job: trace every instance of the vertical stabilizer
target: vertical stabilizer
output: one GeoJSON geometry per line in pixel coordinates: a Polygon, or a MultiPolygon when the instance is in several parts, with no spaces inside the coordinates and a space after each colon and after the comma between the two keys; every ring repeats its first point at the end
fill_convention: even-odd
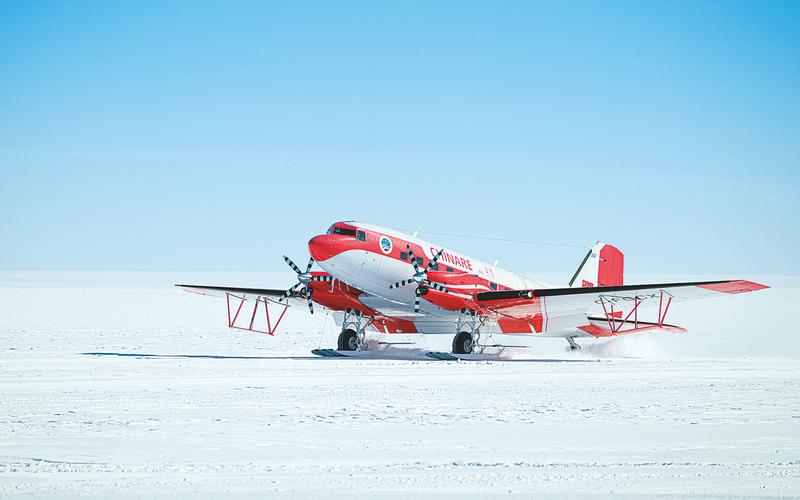
{"type": "Polygon", "coordinates": [[[624,283],[624,254],[615,247],[609,244],[598,242],[586,255],[578,268],[569,283],[569,287],[617,286],[624,283]]]}

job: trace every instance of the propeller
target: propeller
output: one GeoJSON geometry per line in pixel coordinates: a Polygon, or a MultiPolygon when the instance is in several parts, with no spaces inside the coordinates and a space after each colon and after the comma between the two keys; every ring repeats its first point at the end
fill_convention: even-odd
{"type": "Polygon", "coordinates": [[[420,269],[415,256],[410,246],[407,244],[407,248],[410,260],[415,272],[411,278],[400,281],[389,286],[390,289],[397,288],[411,284],[416,283],[414,312],[418,314],[420,306],[420,297],[422,294],[422,289],[429,287],[445,293],[450,293],[447,288],[437,283],[429,281],[427,274],[436,263],[445,249],[440,249],[439,251],[424,269],[420,269]]]}
{"type": "Polygon", "coordinates": [[[309,273],[314,262],[313,256],[310,258],[305,271],[303,271],[290,259],[284,255],[283,257],[286,262],[297,274],[298,282],[290,288],[278,299],[279,302],[284,300],[296,293],[300,296],[304,296],[307,300],[307,304],[312,315],[314,311],[312,299],[313,289],[308,285],[313,281],[329,282],[333,280],[333,276],[313,276],[309,273]]]}

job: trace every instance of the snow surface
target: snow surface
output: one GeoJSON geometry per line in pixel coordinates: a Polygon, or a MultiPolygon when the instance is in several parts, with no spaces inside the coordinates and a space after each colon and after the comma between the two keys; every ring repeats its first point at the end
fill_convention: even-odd
{"type": "MultiPolygon", "coordinates": [[[[169,286],[179,281],[242,285],[291,284],[291,275],[166,273],[0,273],[0,497],[262,497],[328,498],[377,497],[586,497],[787,498],[800,496],[800,332],[794,319],[800,302],[800,278],[755,277],[775,287],[764,292],[676,305],[669,321],[689,327],[687,335],[650,334],[586,343],[582,354],[567,353],[561,339],[536,339],[517,356],[538,360],[505,362],[443,362],[414,359],[321,359],[308,354],[313,347],[334,347],[337,331],[325,314],[310,316],[300,308],[288,312],[283,331],[273,337],[226,329],[224,300],[187,294],[169,286]]],[[[450,337],[438,337],[418,347],[447,350],[450,337]]]]}

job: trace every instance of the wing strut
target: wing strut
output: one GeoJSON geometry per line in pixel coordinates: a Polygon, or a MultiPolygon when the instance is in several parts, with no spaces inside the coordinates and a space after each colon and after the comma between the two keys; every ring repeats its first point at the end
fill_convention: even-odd
{"type": "Polygon", "coordinates": [[[231,293],[226,292],[227,314],[229,328],[266,334],[273,336],[285,314],[289,306],[284,303],[278,303],[261,296],[256,298],[248,326],[240,326],[236,325],[237,320],[240,315],[244,304],[247,300],[245,296],[232,295],[234,299],[239,299],[240,301],[232,318],[231,313],[232,309],[231,304],[231,293]],[[266,321],[266,330],[261,330],[256,327],[256,318],[259,307],[262,302],[265,313],[266,321]],[[269,305],[270,302],[279,307],[283,308],[274,325],[270,316],[269,305]]]}
{"type": "Polygon", "coordinates": [[[595,317],[589,316],[589,321],[604,321],[608,323],[608,331],[601,331],[591,325],[580,328],[595,336],[603,336],[616,335],[656,329],[661,329],[676,333],[686,331],[682,328],[672,325],[664,324],[673,297],[667,292],[661,289],[658,296],[659,306],[656,322],[643,321],[638,319],[638,308],[644,302],[643,297],[636,295],[634,299],[634,305],[623,319],[624,310],[615,310],[614,301],[602,295],[599,296],[599,302],[603,310],[603,317],[595,317]]]}
{"type": "MultiPolygon", "coordinates": [[[[639,296],[635,297],[635,304],[631,311],[624,317],[618,326],[616,325],[617,317],[622,317],[622,311],[614,311],[614,304],[610,302],[610,313],[606,306],[606,302],[602,296],[600,296],[600,300],[609,328],[612,333],[618,333],[622,327],[626,324],[632,315],[634,316],[634,329],[638,329],[639,325],[638,316],[638,307],[642,302],[639,296]]],[[[660,304],[658,316],[658,326],[661,327],[666,316],[666,310],[662,317],[661,310],[661,306],[660,304]]],[[[671,296],[668,303],[671,303],[671,296]]],[[[661,293],[663,299],[663,290],[661,293]]]]}

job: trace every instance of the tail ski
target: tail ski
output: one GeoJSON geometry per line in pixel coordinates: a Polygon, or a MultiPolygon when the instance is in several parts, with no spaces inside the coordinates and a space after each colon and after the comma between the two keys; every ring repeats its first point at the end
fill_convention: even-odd
{"type": "Polygon", "coordinates": [[[598,242],[588,252],[573,276],[569,283],[569,287],[618,286],[623,285],[624,263],[624,254],[615,247],[609,244],[598,242]]]}

